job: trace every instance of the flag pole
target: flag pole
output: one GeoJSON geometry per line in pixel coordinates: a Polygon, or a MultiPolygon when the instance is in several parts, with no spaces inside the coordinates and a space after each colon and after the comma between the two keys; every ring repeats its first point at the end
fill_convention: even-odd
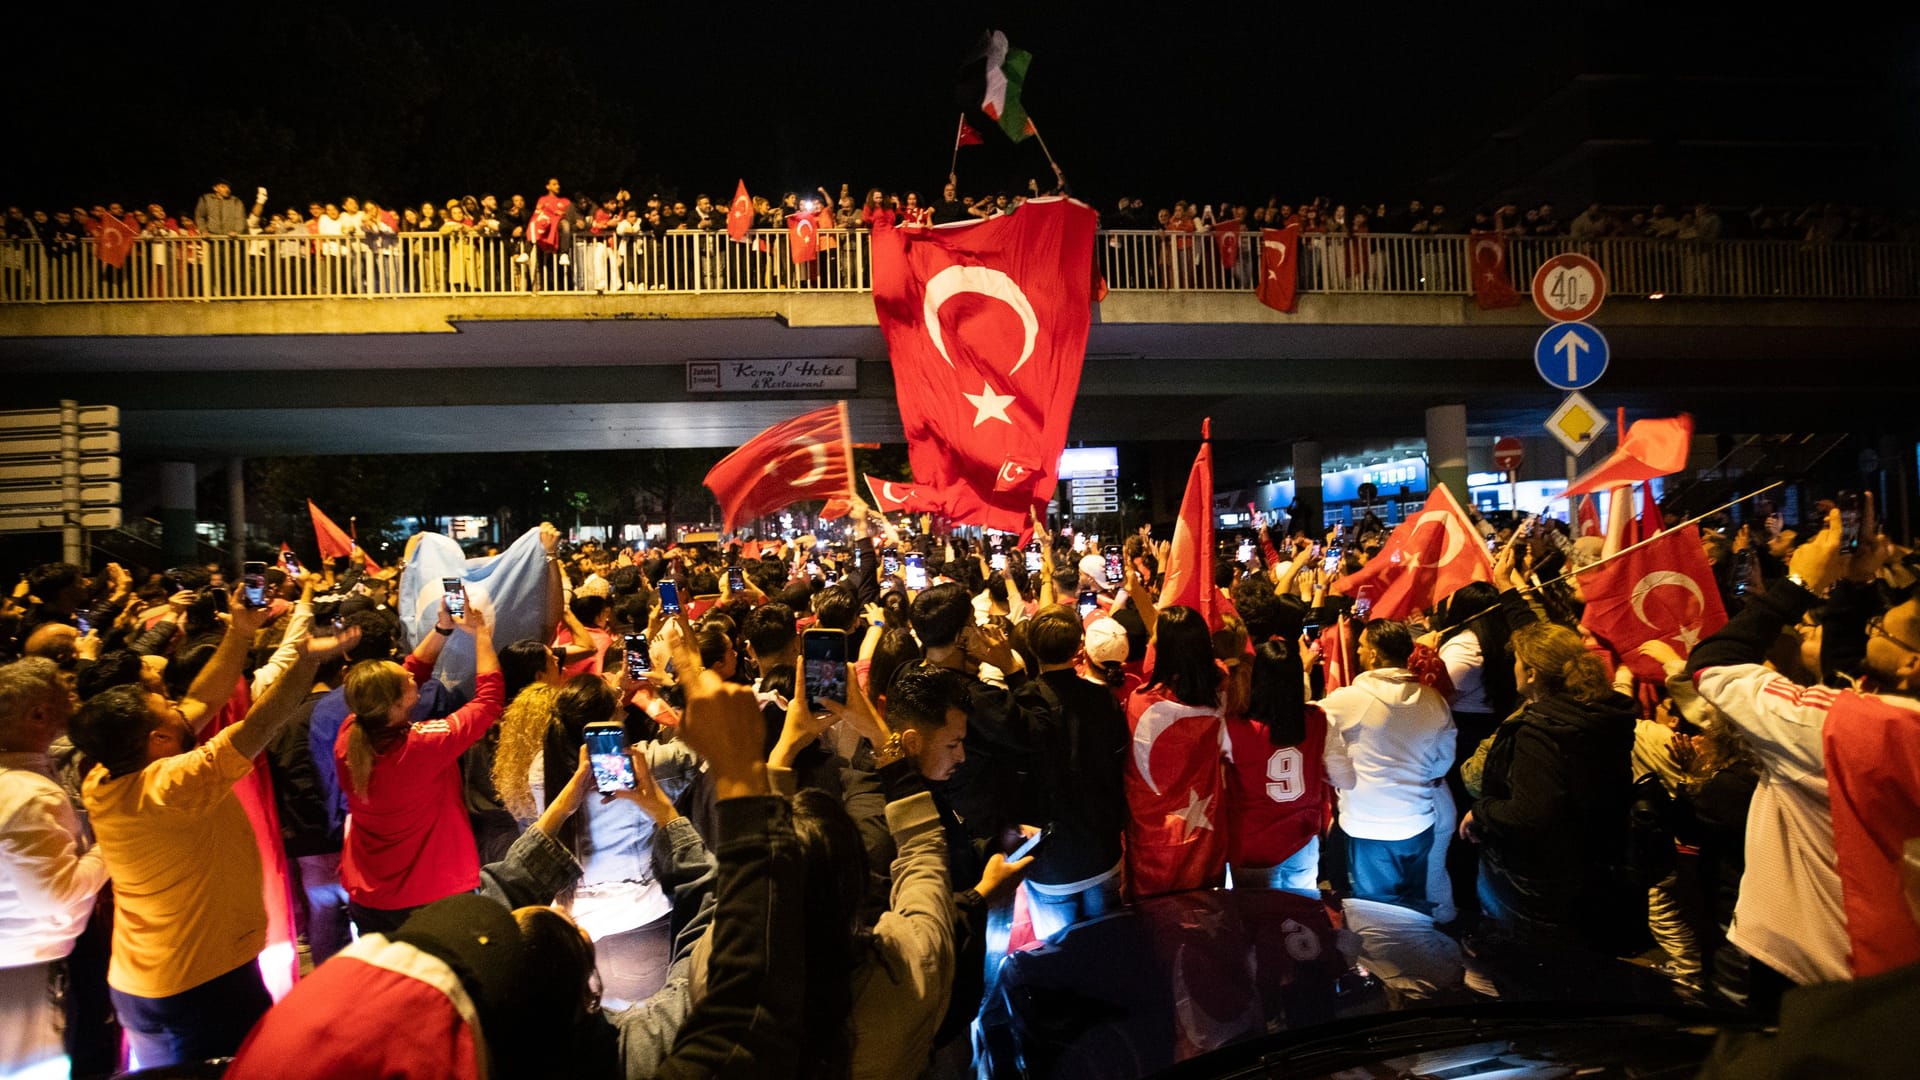
{"type": "Polygon", "coordinates": [[[1782,480],[1743,495],[1668,528],[1655,537],[1645,539],[1587,565],[1540,584],[1519,591],[1523,593],[1530,593],[1596,568],[1638,549],[1649,545],[1669,531],[1697,524],[1708,517],[1734,506],[1746,500],[1771,491],[1786,484],[1782,480]]]}
{"type": "Polygon", "coordinates": [[[961,139],[965,129],[965,115],[964,110],[959,113],[959,118],[949,171],[950,178],[956,178],[952,181],[957,184],[957,157],[961,139]]]}
{"type": "Polygon", "coordinates": [[[1030,113],[1027,116],[1027,123],[1055,174],[1058,182],[1064,187],[1064,174],[1053,157],[1044,139],[1030,113]]]}
{"type": "MultiPolygon", "coordinates": [[[[1555,578],[1516,590],[1523,595],[1534,593],[1549,586],[1590,571],[1640,548],[1647,546],[1671,531],[1697,524],[1704,519],[1749,499],[1771,491],[1786,484],[1784,479],[1748,493],[1706,511],[1676,525],[1665,528],[1656,536],[1643,540],[1576,570],[1572,570],[1555,578]]],[[[1500,604],[1494,604],[1461,622],[1500,610],[1500,604]]],[[[1509,547],[1515,541],[1510,538],[1509,547]]]]}
{"type": "Polygon", "coordinates": [[[845,464],[849,496],[855,499],[860,498],[855,476],[850,430],[849,412],[846,400],[842,399],[836,403],[841,429],[841,441],[845,464]]]}

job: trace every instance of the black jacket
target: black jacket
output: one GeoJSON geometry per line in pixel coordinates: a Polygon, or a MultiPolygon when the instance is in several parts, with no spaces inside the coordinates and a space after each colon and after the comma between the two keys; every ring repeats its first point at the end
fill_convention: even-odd
{"type": "Polygon", "coordinates": [[[1027,877],[1042,884],[1071,884],[1107,871],[1119,861],[1128,814],[1123,777],[1124,761],[1131,739],[1124,715],[1109,688],[1089,682],[1070,671],[1051,671],[1025,683],[1014,696],[1021,706],[1040,719],[1034,739],[1038,753],[1034,774],[1041,782],[1042,821],[1033,823],[1051,825],[1053,833],[1041,847],[1027,877]]]}
{"type": "Polygon", "coordinates": [[[1482,871],[1489,889],[1524,920],[1585,933],[1608,930],[1606,901],[1627,851],[1627,828],[1632,781],[1630,760],[1636,711],[1634,700],[1616,692],[1592,705],[1561,695],[1529,703],[1497,729],[1486,757],[1481,796],[1471,809],[1481,840],[1482,871]]]}

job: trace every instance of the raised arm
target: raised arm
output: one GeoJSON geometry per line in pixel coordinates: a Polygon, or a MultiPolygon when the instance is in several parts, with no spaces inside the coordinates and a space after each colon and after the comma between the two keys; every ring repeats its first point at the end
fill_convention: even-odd
{"type": "Polygon", "coordinates": [[[286,673],[269,688],[265,696],[254,703],[243,720],[232,728],[231,742],[236,751],[250,760],[260,754],[289,719],[312,687],[314,674],[321,662],[330,657],[348,651],[358,642],[360,635],[358,628],[349,628],[336,637],[321,639],[306,637],[297,644],[297,657],[286,673]]]}
{"type": "Polygon", "coordinates": [[[196,733],[200,732],[212,718],[224,708],[243,673],[255,635],[267,621],[268,609],[247,607],[242,590],[234,590],[231,596],[227,629],[214,655],[193,681],[180,705],[181,713],[196,733]]]}

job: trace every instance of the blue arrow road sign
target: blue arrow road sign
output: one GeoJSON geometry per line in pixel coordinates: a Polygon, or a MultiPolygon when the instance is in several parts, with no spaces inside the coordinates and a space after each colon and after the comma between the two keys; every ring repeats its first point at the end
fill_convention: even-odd
{"type": "Polygon", "coordinates": [[[1590,386],[1600,378],[1608,366],[1609,346],[1603,335],[1595,328],[1583,322],[1562,322],[1551,325],[1537,341],[1534,351],[1536,368],[1548,384],[1563,390],[1579,390],[1590,386]]]}

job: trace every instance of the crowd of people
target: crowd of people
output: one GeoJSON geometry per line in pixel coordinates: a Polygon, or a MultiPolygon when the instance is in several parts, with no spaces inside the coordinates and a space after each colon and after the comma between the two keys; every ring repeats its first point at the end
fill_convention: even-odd
{"type": "MultiPolygon", "coordinates": [[[[247,201],[222,180],[195,201],[191,215],[162,206],[113,203],[53,210],[7,207],[0,256],[0,298],[49,299],[365,295],[475,291],[627,291],[785,287],[864,288],[869,270],[849,236],[882,224],[934,225],[981,220],[1012,213],[1043,188],[1031,180],[1026,191],[965,196],[951,175],[938,192],[868,190],[863,198],[849,185],[750,198],[741,224],[762,232],[742,248],[726,243],[731,196],[573,192],[551,178],[540,196],[486,194],[402,204],[350,196],[274,206],[263,186],[247,201]],[[76,258],[100,240],[104,228],[131,248],[121,266],[76,258]],[[785,230],[803,219],[812,226],[813,245],[790,242],[785,230]]],[[[1122,197],[1104,220],[1106,228],[1174,235],[1299,226],[1316,250],[1330,237],[1466,235],[1471,232],[1586,241],[1623,237],[1698,243],[1733,238],[1790,240],[1810,244],[1911,240],[1911,223],[1890,211],[1825,204],[1725,212],[1703,202],[1680,208],[1590,205],[1569,219],[1548,202],[1525,208],[1510,204],[1454,214],[1443,203],[1344,203],[1322,196],[1295,204],[1274,195],[1263,204],[1180,200],[1154,210],[1140,197],[1122,197]]],[[[1108,259],[1108,278],[1123,287],[1240,287],[1251,279],[1231,266],[1179,275],[1129,271],[1127,259],[1108,259]]],[[[1460,286],[1450,263],[1445,272],[1418,268],[1419,281],[1450,289],[1460,286]]],[[[1311,274],[1308,289],[1326,284],[1311,274]]],[[[1064,192],[1062,179],[1046,193],[1064,192]]]]}
{"type": "Polygon", "coordinates": [[[1912,725],[1920,708],[1920,611],[1913,554],[1874,534],[1843,547],[1840,517],[1707,534],[1732,620],[1685,656],[1650,648],[1669,678],[1647,683],[1582,628],[1581,569],[1607,552],[1551,520],[1493,534],[1494,572],[1404,620],[1364,619],[1331,585],[1378,554],[1386,530],[1363,524],[1352,537],[1255,536],[1219,552],[1214,575],[1233,612],[1217,620],[1163,598],[1170,553],[1149,531],[1092,541],[1034,523],[1033,539],[912,533],[856,502],[847,538],[633,548],[567,544],[547,525],[482,563],[429,533],[385,570],[353,557],[246,569],[33,566],[0,614],[0,1062],[9,1073],[69,1054],[75,1076],[112,1072],[126,1043],[141,1066],[236,1056],[228,1076],[969,1076],[970,1027],[1010,945],[1016,892],[1040,942],[1155,895],[1210,888],[1294,890],[1356,927],[1390,912],[1461,958],[1456,981],[1392,987],[1404,1001],[1512,998],[1695,1000],[1771,1014],[1788,988],[1851,980],[1874,933],[1841,895],[1822,724],[1912,725]],[[273,940],[294,944],[300,979],[273,1002],[273,940]]]}

